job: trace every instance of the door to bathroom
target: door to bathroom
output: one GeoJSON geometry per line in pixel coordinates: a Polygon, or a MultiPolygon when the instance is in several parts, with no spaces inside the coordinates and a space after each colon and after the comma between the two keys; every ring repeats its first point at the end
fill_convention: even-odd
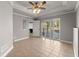
{"type": "Polygon", "coordinates": [[[48,39],[55,40],[59,40],[60,38],[60,18],[55,18],[51,20],[45,20],[41,22],[41,36],[47,38],[48,39]]]}

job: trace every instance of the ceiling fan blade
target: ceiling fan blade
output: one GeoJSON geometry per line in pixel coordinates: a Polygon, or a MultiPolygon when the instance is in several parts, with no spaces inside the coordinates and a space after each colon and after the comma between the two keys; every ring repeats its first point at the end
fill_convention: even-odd
{"type": "Polygon", "coordinates": [[[46,1],[44,1],[43,0],[42,5],[46,4],[46,1]]]}
{"type": "Polygon", "coordinates": [[[46,6],[46,1],[42,1],[44,2],[29,2],[32,6],[32,8],[27,8],[30,9],[38,9],[36,8],[40,9],[44,9],[42,10],[46,9],[45,4],[46,6]]]}
{"type": "Polygon", "coordinates": [[[34,3],[33,2],[29,2],[30,4],[34,6],[34,3]]]}
{"type": "Polygon", "coordinates": [[[46,2],[47,1],[42,1],[44,2],[39,2],[41,3],[37,6],[44,8],[45,8],[46,4],[45,6],[46,2]]]}
{"type": "Polygon", "coordinates": [[[41,7],[38,8],[41,9],[45,9],[47,8],[41,7]]]}
{"type": "Polygon", "coordinates": [[[39,2],[35,2],[36,6],[38,3],[39,2]]]}

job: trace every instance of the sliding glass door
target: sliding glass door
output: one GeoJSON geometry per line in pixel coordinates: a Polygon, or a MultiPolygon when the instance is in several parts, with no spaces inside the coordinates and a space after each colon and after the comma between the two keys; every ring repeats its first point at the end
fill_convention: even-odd
{"type": "Polygon", "coordinates": [[[46,20],[41,22],[41,36],[46,38],[55,40],[59,40],[60,36],[60,18],[56,18],[52,20],[46,20]]]}
{"type": "Polygon", "coordinates": [[[60,18],[56,18],[52,20],[54,21],[53,22],[51,28],[51,36],[53,40],[59,40],[60,38],[60,18]]]}
{"type": "Polygon", "coordinates": [[[51,39],[51,22],[47,20],[43,21],[41,23],[41,31],[42,37],[49,38],[51,39]]]}

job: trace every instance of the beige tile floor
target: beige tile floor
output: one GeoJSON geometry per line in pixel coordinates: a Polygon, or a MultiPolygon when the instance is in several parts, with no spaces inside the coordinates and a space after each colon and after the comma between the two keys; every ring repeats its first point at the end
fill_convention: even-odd
{"type": "Polygon", "coordinates": [[[6,56],[9,57],[73,57],[74,56],[73,49],[71,44],[64,43],[59,41],[50,40],[46,39],[48,40],[44,40],[40,38],[28,38],[30,39],[25,39],[14,43],[14,47],[12,51],[6,56]]]}

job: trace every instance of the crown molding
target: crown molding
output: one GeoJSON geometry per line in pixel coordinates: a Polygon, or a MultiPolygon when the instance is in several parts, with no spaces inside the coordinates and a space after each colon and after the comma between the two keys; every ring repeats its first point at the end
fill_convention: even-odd
{"type": "Polygon", "coordinates": [[[14,2],[13,1],[9,1],[9,4],[13,7],[14,6],[14,2]]]}
{"type": "Polygon", "coordinates": [[[23,15],[15,12],[14,11],[13,15],[18,15],[24,17],[29,17],[27,18],[32,19],[32,17],[23,15]]]}
{"type": "Polygon", "coordinates": [[[18,4],[15,2],[14,3],[13,8],[24,12],[25,13],[30,15],[31,16],[35,17],[34,13],[33,15],[31,10],[29,10],[23,6],[18,4]]]}
{"type": "Polygon", "coordinates": [[[69,10],[71,11],[62,11],[64,12],[61,11],[53,13],[50,13],[46,15],[43,15],[43,18],[42,16],[38,18],[41,20],[44,19],[49,19],[50,18],[51,20],[52,17],[56,17],[66,14],[76,12],[73,10],[69,10]]]}
{"type": "Polygon", "coordinates": [[[78,0],[75,7],[75,10],[76,12],[79,6],[79,2],[78,0]]]}

